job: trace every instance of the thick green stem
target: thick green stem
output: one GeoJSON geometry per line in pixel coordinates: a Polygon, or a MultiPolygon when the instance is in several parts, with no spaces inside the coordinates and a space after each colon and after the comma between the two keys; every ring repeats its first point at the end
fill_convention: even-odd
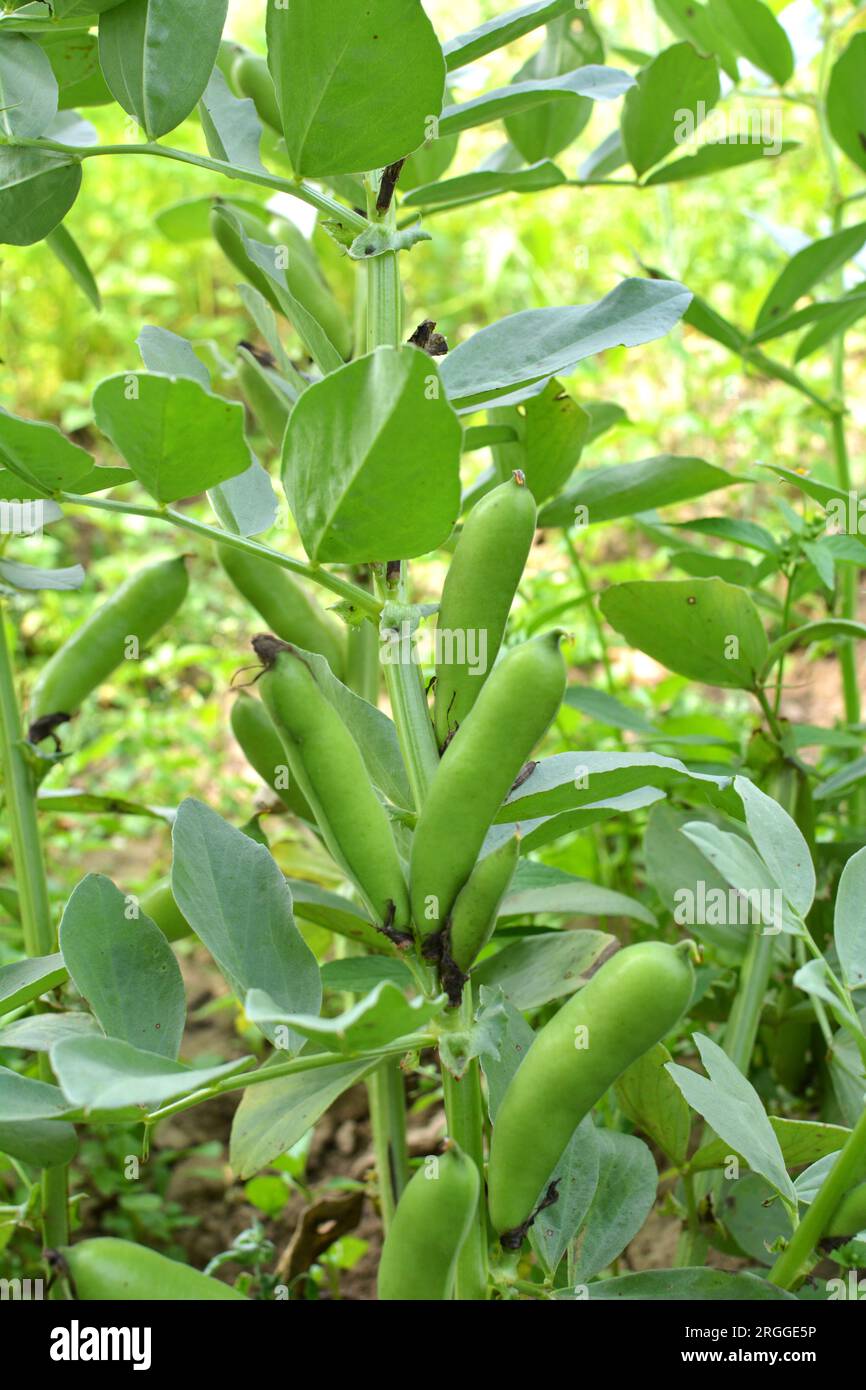
{"type": "Polygon", "coordinates": [[[402,294],[397,254],[393,252],[387,252],[379,256],[372,257],[367,265],[368,283],[367,324],[367,346],[369,352],[380,346],[399,346],[402,336],[402,294]]]}
{"type": "Polygon", "coordinates": [[[815,1199],[794,1232],[787,1247],[778,1258],[768,1277],[770,1282],[784,1289],[790,1289],[807,1274],[812,1256],[836,1209],[848,1190],[861,1180],[866,1170],[866,1110],[864,1110],[815,1199]]]}
{"type": "MultiPolygon", "coordinates": [[[[834,52],[832,11],[826,8],[822,29],[823,46],[819,68],[817,112],[820,142],[830,186],[829,207],[834,234],[844,227],[845,207],[840,180],[836,146],[830,128],[827,107],[827,93],[833,68],[834,52]]],[[[846,431],[845,402],[845,335],[842,331],[832,340],[832,380],[836,411],[831,421],[833,448],[838,485],[847,492],[851,489],[852,481],[846,431]]],[[[852,639],[840,642],[839,653],[846,721],[850,724],[858,724],[862,714],[856,662],[856,649],[852,639]]],[[[842,569],[841,592],[841,616],[850,619],[857,619],[859,602],[859,571],[856,565],[844,565],[842,569]]],[[[849,803],[849,815],[856,825],[864,809],[864,797],[856,792],[849,803]]],[[[834,276],[832,291],[839,295],[844,294],[844,276],[841,270],[834,276]]]]}
{"type": "Polygon", "coordinates": [[[367,1083],[376,1165],[379,1181],[380,1206],[384,1230],[387,1235],[400,1196],[408,1179],[408,1148],[405,1123],[405,1096],[399,1058],[384,1061],[368,1079],[367,1083]]]}
{"type": "Polygon", "coordinates": [[[410,636],[405,641],[398,635],[398,640],[388,646],[384,664],[385,680],[402,755],[405,763],[416,810],[420,812],[438,767],[439,757],[420,667],[414,659],[414,647],[410,636]]]}
{"type": "MultiPolygon", "coordinates": [[[[367,1081],[371,1123],[378,1176],[383,1227],[388,1232],[397,1202],[408,1180],[408,1148],[406,1132],[406,1107],[402,1073],[395,1060],[382,1064],[367,1081]]],[[[398,262],[395,252],[371,259],[366,268],[366,299],[361,309],[359,292],[356,299],[356,327],[365,326],[367,352],[383,345],[396,346],[400,341],[402,326],[402,297],[398,262]]],[[[377,702],[379,687],[379,631],[367,623],[350,637],[350,655],[359,667],[358,675],[367,685],[367,698],[377,702]]],[[[380,218],[375,209],[378,180],[370,175],[366,181],[369,212],[375,220],[393,220],[393,211],[380,218]]],[[[386,681],[397,721],[397,711],[386,667],[386,681]]],[[[397,726],[404,757],[406,753],[399,720],[397,726]]],[[[411,750],[407,761],[413,793],[411,750]]]]}
{"type": "Polygon", "coordinates": [[[379,648],[377,628],[370,622],[365,622],[357,627],[351,627],[348,631],[347,685],[356,693],[373,705],[378,704],[379,690],[379,648]]]}
{"type": "MultiPolygon", "coordinates": [[[[488,1297],[488,1240],[484,1183],[483,1138],[483,1111],[479,1063],[477,1058],[471,1061],[463,1077],[457,1080],[446,1067],[442,1068],[443,1086],[448,1134],[478,1168],[482,1195],[473,1225],[459,1256],[454,1298],[464,1301],[482,1301],[488,1297]]],[[[473,1016],[471,985],[466,983],[459,1018],[459,1028],[467,1030],[472,1026],[473,1016]]]]}
{"type": "Polygon", "coordinates": [[[700,1230],[698,1203],[694,1175],[687,1173],[683,1175],[683,1192],[686,1202],[687,1220],[681,1231],[676,1251],[675,1266],[681,1268],[691,1267],[702,1262],[706,1251],[707,1243],[700,1230]]]}
{"type": "MultiPolygon", "coordinates": [[[[841,641],[839,648],[846,722],[852,725],[859,724],[861,716],[861,703],[856,662],[856,648],[853,639],[841,641]]],[[[838,414],[832,418],[832,434],[838,484],[846,492],[851,490],[852,484],[844,415],[838,414]]],[[[841,599],[841,614],[843,618],[856,620],[858,616],[859,590],[859,569],[855,564],[842,566],[841,599]]],[[[841,401],[844,397],[844,335],[839,334],[834,343],[833,364],[834,388],[841,401]]]]}
{"type": "Polygon", "coordinates": [[[171,507],[161,508],[61,492],[56,494],[56,500],[65,504],[132,515],[143,516],[169,523],[180,529],[215,542],[222,546],[253,554],[331,591],[377,621],[381,606],[367,590],[315,565],[311,565],[250,539],[194,519],[171,507]]]}
{"type": "Polygon", "coordinates": [[[724,1035],[724,1051],[743,1074],[747,1076],[757,1034],[773,963],[775,936],[762,932],[752,937],[741,968],[739,987],[724,1035]]]}
{"type": "MultiPolygon", "coordinates": [[[[0,754],[13,859],[20,901],[24,945],[28,956],[48,955],[56,948],[42,849],[36,814],[36,788],[24,750],[20,711],[16,697],[12,661],[7,639],[5,606],[0,606],[0,754]]],[[[65,1244],[68,1238],[67,1171],[64,1166],[42,1170],[42,1225],[45,1245],[52,1248],[65,1244]]],[[[47,1057],[40,1053],[39,1070],[42,1080],[52,1081],[53,1077],[47,1057]]]]}

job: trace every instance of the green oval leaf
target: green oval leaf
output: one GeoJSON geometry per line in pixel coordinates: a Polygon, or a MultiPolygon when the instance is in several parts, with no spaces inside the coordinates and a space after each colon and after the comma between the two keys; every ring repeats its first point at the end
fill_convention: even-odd
{"type": "Polygon", "coordinates": [[[445,42],[443,46],[449,72],[456,70],[506,45],[574,8],[574,0],[537,0],[531,3],[493,18],[474,29],[445,42]]]}
{"type": "Polygon", "coordinates": [[[97,36],[83,29],[79,31],[40,34],[35,37],[48,58],[59,86],[59,108],[65,110],[108,104],[113,100],[99,65],[97,36]]]}
{"type": "Polygon", "coordinates": [[[642,1228],[654,1205],[658,1184],[656,1164],[647,1145],[636,1137],[600,1128],[596,1133],[599,1163],[599,1181],[582,1229],[574,1278],[575,1282],[585,1282],[613,1261],[642,1228]]]}
{"type": "Polygon", "coordinates": [[[747,591],[713,578],[681,581],[635,581],[610,587],[602,596],[599,604],[607,620],[631,645],[645,652],[670,670],[691,679],[726,688],[755,689],[767,659],[768,644],[758,611],[747,591]]]}
{"type": "Polygon", "coordinates": [[[566,183],[566,176],[556,164],[547,159],[525,168],[514,170],[495,170],[481,169],[449,179],[423,185],[413,189],[403,199],[403,205],[426,207],[459,205],[498,196],[510,192],[537,192],[566,183]]]}
{"type": "Polygon", "coordinates": [[[435,31],[418,0],[368,0],[363,4],[346,5],[346,0],[295,0],[289,5],[269,0],[267,21],[268,59],[280,107],[287,149],[295,174],[304,177],[356,173],[389,165],[418,149],[431,134],[430,128],[441,112],[445,85],[445,61],[435,31]]]}
{"type": "Polygon", "coordinates": [[[694,1037],[709,1078],[679,1064],[669,1063],[665,1067],[688,1102],[707,1122],[719,1136],[745,1157],[753,1171],[759,1174],[789,1203],[795,1200],[793,1184],[787,1172],[781,1147],[757,1092],[717,1044],[698,1032],[694,1037]]]}
{"type": "Polygon", "coordinates": [[[260,1025],[288,1024],[294,1031],[311,1040],[326,1051],[354,1054],[369,1052],[421,1030],[424,1024],[441,1012],[446,1001],[444,995],[430,1000],[418,995],[408,999],[402,986],[384,979],[372,991],[336,1018],[298,1013],[287,1013],[277,1005],[268,992],[253,989],[246,996],[245,1012],[252,1021],[260,1025]]]}
{"type": "Polygon", "coordinates": [[[637,84],[628,92],[622,109],[621,134],[627,156],[639,176],[651,169],[678,145],[686,142],[720,97],[718,62],[714,57],[701,56],[689,42],[681,42],[661,52],[637,74],[637,84]]]}
{"type": "Polygon", "coordinates": [[[750,1273],[732,1273],[722,1270],[703,1268],[682,1268],[628,1274],[594,1283],[589,1287],[590,1300],[641,1300],[697,1302],[708,1301],[797,1301],[795,1296],[750,1273]]]}
{"type": "Polygon", "coordinates": [[[106,1034],[165,1057],[176,1058],[180,1049],[186,1014],[184,987],[178,963],[162,931],[138,909],[137,900],[126,897],[106,876],[89,874],[77,885],[66,906],[60,926],[60,946],[64,961],[80,994],[85,998],[106,1034]]]}
{"type": "Polygon", "coordinates": [[[709,0],[710,16],[738,53],[780,85],[784,85],[793,74],[795,62],[794,53],[787,34],[771,9],[760,0],[709,0]]]}
{"type": "Polygon", "coordinates": [[[673,1058],[661,1042],[651,1049],[628,1068],[614,1084],[617,1101],[629,1119],[642,1130],[679,1166],[684,1163],[688,1149],[691,1126],[691,1118],[687,1103],[665,1068],[673,1058]]]}
{"type": "Polygon", "coordinates": [[[699,458],[663,455],[636,462],[591,469],[579,474],[573,487],[547,505],[540,514],[539,521],[542,526],[571,526],[579,519],[581,524],[589,526],[672,505],[735,484],[739,480],[699,458]]]}
{"type": "Polygon", "coordinates": [[[10,139],[38,138],[44,134],[58,110],[58,85],[48,58],[38,43],[24,34],[0,34],[0,135],[10,139]]]}
{"type": "MultiPolygon", "coordinates": [[[[135,1118],[136,1111],[154,1108],[207,1086],[223,1078],[247,1069],[253,1059],[247,1056],[220,1065],[198,1068],[187,1067],[167,1057],[135,1047],[125,1042],[110,1037],[64,1038],[51,1049],[51,1063],[64,1095],[77,1107],[88,1111],[115,1112],[135,1118]]],[[[56,1087],[44,1087],[46,1091],[55,1091],[56,1087]]]]}
{"type": "Polygon", "coordinates": [[[62,221],[74,203],[81,185],[82,177],[81,163],[77,157],[32,147],[0,147],[0,244],[29,245],[40,241],[62,221]]]}
{"type": "Polygon", "coordinates": [[[176,128],[194,110],[205,89],[215,64],[227,13],[228,0],[127,0],[106,12],[99,25],[99,54],[101,67],[110,90],[121,107],[136,120],[152,141],[176,128]]]}
{"type": "MultiPolygon", "coordinates": [[[[575,101],[552,101],[507,119],[506,128],[509,139],[528,165],[553,156],[569,147],[589,122],[593,109],[590,97],[582,97],[575,101]]],[[[548,25],[543,46],[515,75],[515,83],[559,76],[583,65],[604,63],[604,45],[587,12],[583,10],[576,18],[582,27],[579,31],[573,27],[573,18],[567,15],[548,25]]]]}
{"type": "Polygon", "coordinates": [[[826,102],[827,119],[833,138],[846,155],[861,169],[866,170],[866,33],[855,34],[834,65],[828,86],[826,102]]]}
{"type": "Polygon", "coordinates": [[[484,94],[467,102],[448,106],[443,110],[439,128],[441,137],[449,137],[469,129],[514,116],[552,102],[566,102],[583,113],[585,100],[614,100],[634,86],[634,80],[622,70],[598,65],[586,65],[559,76],[519,82],[484,94]]]}
{"type": "Polygon", "coordinates": [[[94,464],[90,454],[70,441],[54,425],[27,420],[10,414],[0,407],[0,464],[25,483],[29,483],[43,494],[63,490],[71,490],[92,471],[94,464]]]}
{"type": "Polygon", "coordinates": [[[101,298],[98,286],[91,269],[78,243],[62,223],[46,236],[46,243],[57,258],[97,311],[101,310],[101,298]]]}
{"type": "Polygon", "coordinates": [[[77,1137],[73,1125],[49,1120],[35,1120],[30,1122],[12,1123],[0,1122],[0,1152],[40,1168],[49,1168],[68,1164],[77,1152],[77,1137]]]}
{"type": "Polygon", "coordinates": [[[695,153],[663,165],[644,179],[645,187],[688,180],[716,173],[721,173],[764,158],[777,158],[798,146],[798,141],[768,141],[761,136],[756,140],[741,141],[736,135],[729,139],[710,142],[704,145],[695,153]]]}
{"type": "Polygon", "coordinates": [[[755,328],[760,329],[780,318],[806,293],[817,283],[831,275],[860,251],[866,241],[866,222],[861,222],[829,236],[809,243],[790,259],[768,293],[758,313],[755,328]]]}
{"type": "Polygon", "coordinates": [[[283,483],[308,556],[318,562],[358,563],[409,558],[436,550],[450,535],[460,510],[459,467],[462,437],[460,422],[445,396],[434,361],[418,349],[384,347],[346,366],[310,387],[298,401],[289,420],[283,450],[283,483]]]}
{"type": "Polygon", "coordinates": [[[569,372],[584,358],[616,346],[635,346],[665,335],[683,315],[692,297],[684,286],[674,281],[628,278],[602,299],[587,305],[544,308],[517,313],[487,327],[456,347],[442,363],[441,374],[450,398],[462,404],[481,403],[501,390],[569,372]]]}
{"type": "Polygon", "coordinates": [[[258,1084],[246,1090],[236,1113],[231,1134],[230,1163],[240,1178],[251,1177],[297,1143],[344,1091],[364,1078],[376,1064],[369,1061],[346,1060],[330,1066],[313,1069],[258,1084]]]}
{"type": "Polygon", "coordinates": [[[125,458],[137,480],[162,504],[198,494],[248,470],[253,462],[244,435],[244,407],[207,392],[196,380],[143,373],[129,373],[108,378],[97,387],[93,400],[96,424],[125,458]]]}
{"type": "Polygon", "coordinates": [[[846,982],[851,990],[861,988],[866,984],[866,847],[855,853],[847,862],[840,878],[835,908],[834,939],[846,982]]]}
{"type": "Polygon", "coordinates": [[[30,958],[4,966],[0,971],[0,1014],[11,1012],[64,983],[68,977],[62,955],[55,953],[48,956],[30,958]]]}
{"type": "MultiPolygon", "coordinates": [[[[264,991],[283,1014],[318,1011],[322,995],[318,964],[293,922],[291,890],[269,851],[200,802],[187,798],[179,808],[173,831],[172,889],[180,911],[209,950],[237,996],[243,1000],[249,990],[264,991]]],[[[274,1030],[263,1028],[270,1037],[274,1030]]]]}

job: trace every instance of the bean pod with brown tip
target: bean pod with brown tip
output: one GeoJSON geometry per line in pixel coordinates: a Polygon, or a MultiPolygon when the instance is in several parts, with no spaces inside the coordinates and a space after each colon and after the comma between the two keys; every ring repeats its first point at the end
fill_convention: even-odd
{"type": "Polygon", "coordinates": [[[188,576],[184,557],[178,557],[145,567],[128,578],[103,604],[98,607],[51,658],[43,669],[34,689],[30,706],[31,723],[60,712],[73,714],[82,703],[128,656],[130,639],[134,639],[139,652],[178,610],[188,590],[188,576]]]}
{"type": "Polygon", "coordinates": [[[348,727],[320,688],[310,665],[299,650],[267,634],[253,639],[253,647],[267,669],[260,682],[262,697],[287,753],[290,770],[312,810],[328,850],[356,883],[380,927],[404,933],[411,923],[408,890],[387,813],[371,783],[362,755],[348,727]]]}

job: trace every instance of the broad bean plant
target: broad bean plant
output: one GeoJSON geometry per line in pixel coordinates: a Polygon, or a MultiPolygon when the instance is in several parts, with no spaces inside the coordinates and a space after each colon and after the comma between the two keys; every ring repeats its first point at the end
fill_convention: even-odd
{"type": "Polygon", "coordinates": [[[866,1241],[866,884],[857,584],[866,556],[847,443],[845,335],[865,312],[862,224],[847,215],[866,192],[866,38],[845,5],[821,4],[812,15],[821,53],[796,62],[784,6],[759,0],[656,0],[658,52],[608,37],[600,5],[538,0],[448,36],[419,0],[270,0],[255,52],[224,38],[228,0],[31,0],[0,16],[0,240],[9,248],[42,243],[96,310],[100,289],[68,222],[91,160],[171,160],[189,167],[191,196],[161,212],[152,235],[215,244],[232,265],[250,330],[233,363],[162,327],[143,327],[126,370],[100,382],[91,401],[100,459],[49,424],[0,411],[3,621],[0,625],[0,763],[13,878],[1,891],[21,930],[14,959],[0,968],[0,1141],[19,1194],[1,1229],[38,1222],[58,1297],[87,1300],[267,1297],[244,1275],[237,1288],[124,1239],[79,1235],[68,1204],[68,1172],[87,1127],[139,1126],[142,1158],[164,1119],[237,1092],[229,1151],[233,1173],[247,1180],[282,1159],[349,1087],[366,1084],[377,1165],[366,1186],[385,1232],[377,1291],[383,1300],[837,1298],[866,1241]],[[737,324],[676,279],[676,266],[641,265],[596,302],[515,311],[471,333],[461,323],[405,322],[404,283],[451,211],[569,189],[576,215],[589,187],[616,202],[699,179],[735,180],[747,162],[779,180],[796,149],[775,118],[795,107],[825,151],[827,232],[778,229],[779,268],[751,326],[737,324]],[[60,907],[50,897],[51,815],[145,809],[64,779],[78,712],[110,674],[171,624],[189,589],[191,554],[221,568],[249,605],[248,675],[231,708],[232,732],[271,800],[330,855],[340,892],[283,873],[249,807],[234,824],[194,797],[159,813],[174,844],[171,876],[142,900],[105,876],[88,873],[60,907]],[[735,472],[712,460],[666,455],[600,466],[592,451],[623,412],[583,389],[580,362],[677,334],[684,323],[803,407],[827,440],[826,459],[770,461],[735,472]],[[593,691],[569,675],[569,636],[551,620],[519,641],[509,617],[538,530],[561,546],[606,659],[610,631],[678,677],[753,701],[727,734],[679,736],[607,687],[593,691]],[[82,586],[80,565],[46,571],[27,561],[27,530],[102,513],[149,519],[177,552],[132,574],[37,672],[21,659],[20,622],[41,592],[82,586]],[[243,1009],[249,1053],[222,1064],[183,1061],[187,1002],[174,942],[195,936],[243,1009]],[[785,718],[785,666],[797,647],[838,647],[846,710],[841,727],[805,727],[785,718]],[[592,883],[544,859],[545,850],[607,824],[625,828],[637,897],[592,883]],[[598,585],[586,572],[589,533],[625,521],[679,576],[598,585]],[[623,1274],[617,1261],[658,1204],[682,1229],[672,1268],[623,1274]],[[419,1163],[408,1154],[407,1097],[417,1084],[444,1107],[445,1139],[419,1163]],[[774,492],[778,527],[712,512],[708,498],[733,486],[774,492]],[[355,272],[354,312],[333,291],[317,248],[323,235],[355,272]],[[562,716],[579,709],[618,736],[582,751],[562,716]],[[478,73],[517,43],[524,58],[507,84],[487,89],[478,73]],[[502,145],[477,168],[460,146],[499,125],[502,145]],[[437,603],[417,577],[437,553],[449,566],[437,603]],[[99,123],[119,105],[129,139],[103,144],[99,123]],[[711,1246],[740,1258],[734,1273],[706,1267],[711,1246]],[[593,113],[609,134],[592,149],[583,135],[593,113]],[[793,365],[768,352],[794,339],[793,365]]]}

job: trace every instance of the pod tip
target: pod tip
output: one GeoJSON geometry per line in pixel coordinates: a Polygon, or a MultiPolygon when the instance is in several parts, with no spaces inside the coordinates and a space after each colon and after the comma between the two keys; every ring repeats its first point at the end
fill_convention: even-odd
{"type": "Polygon", "coordinates": [[[251,640],[252,648],[266,669],[270,669],[274,664],[280,652],[290,652],[294,650],[290,644],[284,642],[272,634],[263,633],[255,635],[251,640]]]}

